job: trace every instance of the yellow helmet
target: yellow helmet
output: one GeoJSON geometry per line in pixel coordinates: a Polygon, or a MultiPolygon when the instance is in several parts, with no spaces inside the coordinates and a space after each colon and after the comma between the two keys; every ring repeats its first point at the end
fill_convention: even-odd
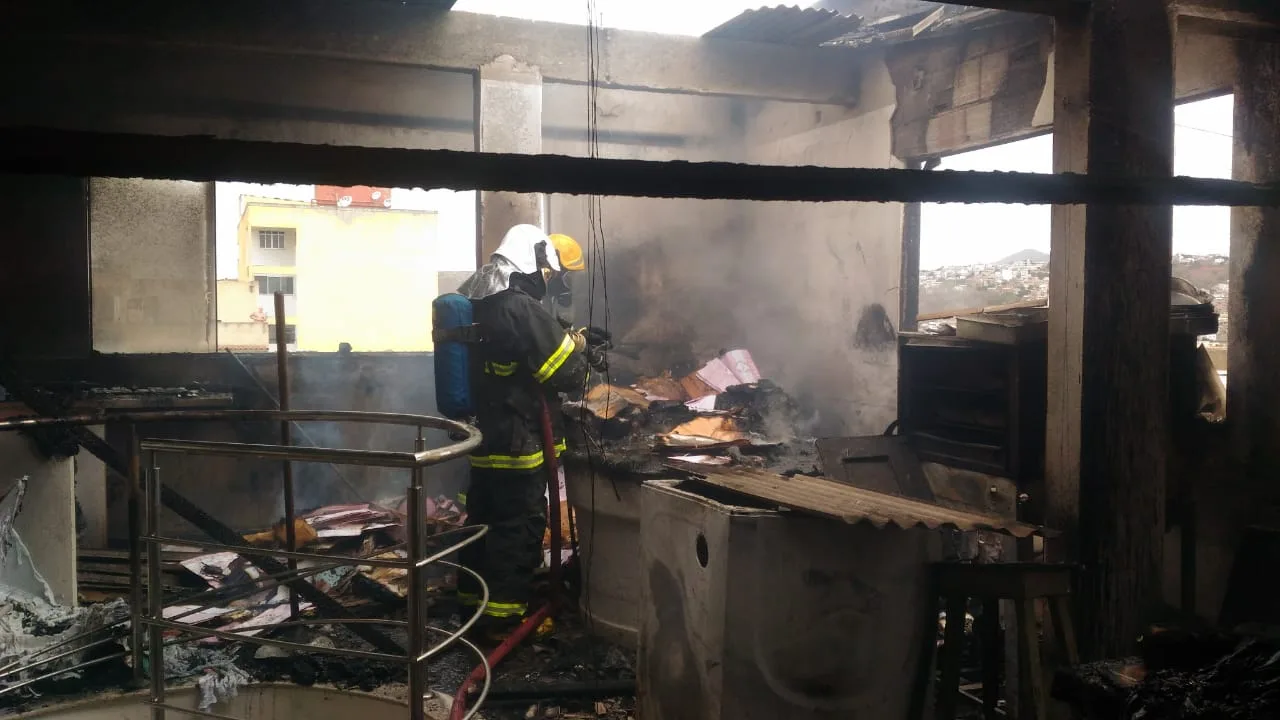
{"type": "Polygon", "coordinates": [[[585,261],[582,249],[578,242],[568,235],[560,234],[550,234],[549,238],[557,253],[561,267],[567,271],[580,271],[585,269],[585,261]]]}

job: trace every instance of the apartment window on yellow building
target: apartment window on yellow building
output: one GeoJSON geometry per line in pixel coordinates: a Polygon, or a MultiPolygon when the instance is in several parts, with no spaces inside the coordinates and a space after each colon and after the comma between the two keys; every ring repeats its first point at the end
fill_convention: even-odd
{"type": "MultiPolygon", "coordinates": [[[[297,341],[297,330],[296,325],[290,324],[285,324],[285,339],[288,346],[296,345],[297,341]]],[[[273,323],[268,326],[268,334],[269,343],[274,345],[277,337],[277,325],[273,323]]]]}
{"type": "Polygon", "coordinates": [[[259,295],[273,295],[278,292],[288,295],[295,295],[295,278],[291,276],[278,276],[256,275],[255,279],[258,289],[259,295]]]}
{"type": "Polygon", "coordinates": [[[259,248],[266,250],[280,250],[285,248],[285,231],[274,229],[259,229],[257,231],[259,248]]]}

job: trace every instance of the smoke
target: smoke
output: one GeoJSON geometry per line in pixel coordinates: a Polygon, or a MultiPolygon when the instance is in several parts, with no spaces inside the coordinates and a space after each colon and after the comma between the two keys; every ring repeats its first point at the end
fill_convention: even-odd
{"type": "MultiPolygon", "coordinates": [[[[884,222],[885,231],[877,234],[863,227],[868,206],[885,217],[899,209],[893,206],[606,198],[604,215],[610,255],[607,297],[597,286],[593,304],[609,303],[616,349],[610,361],[616,380],[627,381],[631,375],[654,375],[666,368],[678,377],[731,347],[749,349],[762,373],[814,412],[810,424],[821,434],[879,434],[896,416],[896,331],[899,237],[896,222],[884,222]]],[[[555,197],[555,204],[569,203],[557,227],[571,234],[575,198],[555,197]]],[[[575,302],[580,322],[585,322],[585,302],[575,302]]]]}
{"type": "MultiPolygon", "coordinates": [[[[292,409],[366,411],[440,416],[435,403],[433,357],[427,353],[314,354],[310,353],[290,356],[292,409]]],[[[409,471],[404,469],[294,462],[295,508],[302,510],[329,505],[403,498],[411,477],[409,471]]],[[[324,422],[306,422],[294,426],[294,445],[359,450],[414,451],[415,428],[385,424],[324,422]]],[[[427,494],[453,496],[466,485],[467,463],[460,461],[430,468],[426,474],[427,494]]],[[[427,447],[440,447],[451,442],[443,431],[428,431],[427,447]]],[[[252,359],[262,367],[256,369],[260,377],[272,377],[274,359],[265,357],[252,359]]],[[[276,492],[273,504],[278,518],[283,515],[283,496],[276,492]]]]}

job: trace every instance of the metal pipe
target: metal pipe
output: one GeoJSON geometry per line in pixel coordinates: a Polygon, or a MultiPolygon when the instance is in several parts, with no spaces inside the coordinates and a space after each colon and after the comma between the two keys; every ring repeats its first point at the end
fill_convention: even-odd
{"type": "MultiPolygon", "coordinates": [[[[302,619],[245,629],[250,630],[277,629],[287,627],[304,627],[323,625],[376,624],[397,627],[408,627],[408,622],[377,618],[347,618],[343,619],[317,618],[302,619]]],[[[462,629],[449,633],[447,637],[419,656],[419,661],[424,661],[446,649],[456,640],[460,640],[470,626],[470,623],[462,629]]],[[[348,651],[341,649],[324,648],[281,641],[273,641],[265,643],[280,647],[286,646],[300,649],[305,652],[351,656],[348,651]]],[[[205,633],[208,629],[177,623],[173,624],[179,626],[172,629],[197,637],[205,633]]],[[[408,657],[387,655],[377,659],[389,662],[405,662],[408,657]]],[[[424,626],[424,632],[447,633],[444,629],[431,626],[424,626]]],[[[261,642],[259,638],[242,636],[238,640],[252,644],[261,642]]],[[[367,654],[357,656],[367,658],[367,654]]]]}
{"type": "MultiPolygon", "coordinates": [[[[187,596],[174,601],[175,605],[185,604],[205,596],[216,595],[218,600],[225,604],[262,591],[258,584],[270,581],[285,582],[291,573],[281,573],[214,589],[201,591],[192,596],[187,596]],[[237,588],[236,592],[228,594],[224,591],[230,588],[237,588]]],[[[21,661],[12,662],[0,669],[0,679],[29,670],[115,640],[115,634],[45,659],[19,666],[21,661]]],[[[88,637],[110,631],[131,622],[131,619],[123,619],[111,624],[88,632],[82,633],[32,652],[26,659],[34,658],[88,637]]],[[[361,619],[351,618],[338,619],[328,618],[318,618],[307,623],[344,624],[365,622],[361,619]]],[[[341,565],[329,565],[301,570],[295,573],[300,578],[306,578],[341,565]]],[[[200,612],[202,608],[195,608],[166,619],[172,621],[200,612]]],[[[146,622],[139,621],[136,627],[142,632],[146,622]]],[[[404,624],[397,621],[381,621],[390,624],[404,624]]]]}
{"type": "Polygon", "coordinates": [[[541,407],[540,422],[543,447],[544,468],[547,474],[548,502],[548,526],[550,533],[550,597],[552,603],[559,604],[563,594],[563,578],[561,553],[562,541],[561,502],[559,478],[559,464],[555,449],[557,444],[555,439],[550,407],[545,395],[540,395],[541,407]]]}
{"type": "MultiPolygon", "coordinates": [[[[227,551],[250,557],[281,557],[299,560],[314,560],[334,563],[335,567],[346,565],[364,565],[375,567],[407,568],[408,560],[377,559],[370,557],[356,557],[337,555],[328,555],[304,552],[291,552],[266,548],[259,549],[209,542],[194,542],[184,539],[165,536],[147,536],[142,540],[182,545],[208,551],[227,551]]],[[[400,546],[379,548],[379,554],[395,549],[400,546]]]]}
{"type": "Polygon", "coordinates": [[[359,465],[382,465],[386,467],[408,467],[441,463],[464,456],[479,444],[481,436],[477,429],[467,424],[436,417],[401,413],[378,413],[354,411],[288,411],[227,409],[223,410],[155,410],[86,414],[61,417],[27,417],[0,421],[0,432],[48,427],[76,427],[113,422],[263,422],[287,419],[297,422],[343,422],[419,426],[442,430],[452,435],[462,435],[465,439],[443,447],[411,453],[321,448],[292,448],[292,453],[279,446],[242,443],[219,443],[149,439],[143,442],[143,449],[229,456],[248,454],[270,459],[289,459],[297,461],[359,465]]]}
{"type": "Polygon", "coordinates": [[[286,448],[278,445],[194,440],[143,440],[143,449],[192,455],[234,457],[249,455],[271,460],[292,460],[317,463],[330,462],[352,465],[411,468],[418,464],[414,454],[405,452],[360,450],[340,450],[300,447],[286,448]]]}
{"type": "MultiPolygon", "coordinates": [[[[197,637],[216,637],[222,639],[253,644],[269,645],[285,649],[306,652],[321,652],[349,657],[398,663],[405,662],[405,655],[374,652],[342,648],[319,648],[310,645],[253,636],[247,636],[240,633],[217,630],[166,620],[148,619],[143,621],[147,626],[181,631],[197,637]]],[[[270,630],[275,625],[263,625],[244,629],[245,632],[270,630]]]]}
{"type": "MultiPolygon", "coordinates": [[[[273,629],[287,627],[305,627],[317,625],[334,625],[367,624],[387,625],[394,627],[408,627],[408,623],[404,621],[381,618],[345,618],[341,619],[319,618],[305,618],[300,620],[277,623],[267,627],[273,629]]],[[[324,649],[316,648],[318,652],[324,649]]]]}
{"type": "MultiPolygon", "coordinates": [[[[187,604],[212,596],[224,603],[233,601],[260,591],[260,582],[283,582],[295,575],[301,579],[343,565],[339,563],[304,569],[296,572],[283,572],[248,581],[201,591],[175,600],[173,604],[187,604]],[[233,588],[237,591],[227,594],[228,590],[233,588]]],[[[482,537],[487,530],[487,526],[471,526],[447,532],[442,535],[477,529],[481,530],[465,541],[433,557],[441,563],[472,575],[481,586],[481,610],[488,601],[489,589],[482,577],[472,569],[440,558],[482,537]]],[[[83,646],[19,667],[19,660],[0,668],[0,679],[35,668],[115,640],[117,636],[111,635],[83,646]]],[[[348,618],[342,619],[316,618],[272,625],[267,627],[299,626],[321,624],[383,624],[395,626],[408,626],[405,622],[377,618],[367,619],[348,618]]],[[[473,627],[482,614],[479,608],[463,625],[443,640],[420,655],[419,659],[424,661],[446,649],[473,627]]],[[[28,658],[37,657],[85,638],[121,627],[131,620],[123,619],[104,627],[80,634],[33,652],[28,658]]],[[[195,608],[166,619],[180,626],[190,634],[200,633],[203,629],[175,622],[186,616],[200,612],[201,608],[195,608]]],[[[239,641],[254,642],[252,638],[240,636],[239,641]]],[[[363,563],[372,558],[352,558],[363,563]]],[[[140,621],[136,626],[140,631],[145,625],[140,621]]],[[[433,632],[444,632],[435,628],[427,628],[433,632]]],[[[401,659],[396,656],[387,656],[388,659],[401,659]]]]}
{"type": "Polygon", "coordinates": [[[483,616],[483,612],[488,603],[490,595],[488,585],[478,573],[470,568],[448,561],[439,561],[443,564],[468,573],[476,579],[481,588],[481,596],[476,610],[470,618],[460,627],[439,643],[421,654],[418,659],[424,661],[445,649],[453,642],[463,637],[479,620],[483,616]]]}
{"type": "MultiPolygon", "coordinates": [[[[423,501],[425,466],[464,454],[479,443],[479,431],[463,424],[423,416],[365,413],[291,412],[286,409],[278,412],[249,411],[215,412],[150,412],[113,416],[113,421],[142,422],[209,420],[257,420],[274,419],[281,422],[283,446],[191,441],[144,441],[134,443],[134,455],[146,449],[150,468],[145,486],[146,531],[132,533],[139,547],[146,541],[149,613],[139,613],[140,602],[134,603],[133,632],[139,636],[145,626],[150,654],[152,717],[163,720],[166,709],[189,711],[165,704],[163,629],[178,630],[184,637],[214,637],[304,652],[313,652],[408,664],[412,720],[423,719],[426,686],[425,659],[458,641],[463,643],[480,657],[480,665],[468,679],[468,687],[484,675],[484,686],[479,703],[487,696],[491,682],[489,662],[477,647],[461,636],[478,620],[479,612],[456,632],[426,626],[424,568],[437,560],[475,575],[473,571],[442,559],[448,555],[482,538],[489,528],[481,526],[442,533],[431,539],[438,541],[455,532],[470,532],[470,536],[428,557],[423,501]],[[295,562],[303,557],[326,564],[301,573],[294,568],[272,574],[276,578],[287,578],[309,590],[313,587],[298,578],[347,564],[369,564],[407,568],[410,648],[407,655],[367,652],[342,648],[320,649],[305,645],[211,629],[165,619],[163,588],[161,582],[161,544],[169,539],[158,534],[161,505],[168,502],[155,458],[160,452],[269,457],[313,460],[319,455],[306,450],[317,450],[351,463],[410,468],[412,477],[407,493],[408,557],[403,561],[386,561],[296,552],[296,537],[289,539],[290,550],[271,552],[222,543],[223,548],[249,556],[260,556],[263,568],[272,555],[288,557],[295,562]],[[380,453],[292,447],[288,421],[297,418],[311,420],[373,422],[384,420],[417,427],[414,453],[380,453]],[[467,440],[436,450],[426,450],[425,427],[464,432],[467,440]],[[425,634],[444,633],[443,641],[426,650],[425,634]]],[[[67,419],[38,418],[0,423],[0,431],[34,427],[64,427],[88,424],[96,419],[86,416],[67,419]]],[[[289,622],[244,629],[241,633],[332,620],[298,621],[295,616],[289,622]]],[[[94,453],[110,457],[112,469],[132,469],[108,448],[97,448],[94,453]]],[[[23,668],[19,672],[86,650],[79,646],[23,668]]],[[[131,570],[134,593],[141,593],[142,582],[140,560],[131,570]]],[[[228,602],[227,587],[199,592],[194,597],[214,596],[228,602]]],[[[254,580],[232,595],[256,592],[260,584],[254,580]]],[[[141,475],[141,459],[134,457],[133,479],[141,475]]],[[[293,530],[296,517],[288,507],[287,529],[293,530]]],[[[134,481],[135,503],[140,506],[143,492],[134,481]]],[[[32,681],[68,673],[74,668],[54,671],[32,681]]],[[[37,652],[39,656],[64,645],[66,641],[37,652]]],[[[110,636],[88,644],[91,648],[110,641],[110,636]]],[[[478,577],[487,604],[488,586],[478,577]]],[[[76,667],[87,667],[112,658],[102,658],[76,667]]],[[[196,715],[226,718],[218,714],[197,712],[196,715]]],[[[96,632],[109,632],[124,620],[96,632]]],[[[195,608],[176,616],[180,618],[201,609],[195,608]]],[[[479,704],[465,718],[475,717],[479,704]]],[[[548,612],[546,607],[534,616],[548,612]]]]}
{"type": "Polygon", "coordinates": [[[58,660],[84,652],[95,647],[116,641],[117,637],[109,636],[96,641],[79,646],[45,659],[34,662],[12,669],[13,664],[6,666],[5,671],[0,673],[0,679],[25,672],[40,666],[49,664],[58,660]]]}
{"type": "MultiPolygon", "coordinates": [[[[405,567],[405,561],[383,561],[361,556],[341,559],[350,561],[307,568],[296,571],[286,571],[219,587],[203,590],[175,599],[173,605],[182,605],[196,603],[207,598],[224,604],[261,592],[261,584],[270,582],[285,583],[293,579],[304,579],[344,565],[374,563],[380,566],[384,564],[405,567]]],[[[53,657],[23,665],[21,659],[0,667],[1,679],[114,640],[116,636],[113,635],[53,657]]],[[[27,659],[36,658],[77,641],[116,629],[131,623],[132,618],[126,618],[96,629],[76,635],[32,652],[26,656],[27,659]]],[[[305,623],[347,624],[378,623],[405,625],[403,622],[377,619],[365,620],[354,618],[319,618],[305,623]]],[[[174,621],[199,612],[204,608],[198,607],[165,619],[174,621]]],[[[469,526],[440,535],[478,528],[487,531],[487,526],[469,526]]],[[[484,535],[482,531],[456,547],[462,547],[484,535]]],[[[155,538],[161,542],[179,541],[162,537],[155,538]]],[[[330,561],[335,556],[313,556],[330,561]]],[[[452,547],[438,557],[455,552],[452,547]]],[[[379,548],[376,553],[386,552],[388,548],[379,548]]],[[[136,626],[140,631],[144,624],[140,622],[136,626]]],[[[137,607],[142,608],[144,603],[140,601],[137,607]]],[[[189,540],[180,542],[190,545],[189,540]]]]}
{"type": "MultiPolygon", "coordinates": [[[[287,412],[276,410],[219,409],[215,410],[142,410],[101,412],[52,417],[41,416],[9,419],[0,422],[0,431],[27,429],[37,427],[55,427],[97,425],[106,422],[203,422],[220,421],[263,422],[289,419],[295,422],[349,422],[353,423],[419,426],[462,434],[468,438],[462,442],[479,441],[479,431],[467,424],[442,418],[405,413],[319,410],[294,410],[287,412]]],[[[439,462],[456,457],[469,451],[474,445],[460,450],[452,445],[427,451],[439,462]],[[448,450],[447,456],[441,454],[448,450]]]]}
{"type": "Polygon", "coordinates": [[[143,611],[141,555],[142,517],[142,504],[141,453],[136,425],[131,422],[128,426],[129,454],[128,458],[129,468],[128,524],[129,544],[131,619],[132,639],[131,646],[134,682],[139,686],[143,680],[143,657],[141,624],[139,620],[143,611]]]}
{"type": "MultiPolygon", "coordinates": [[[[179,544],[204,550],[227,551],[251,557],[285,557],[292,556],[301,560],[314,560],[333,563],[332,567],[347,565],[364,565],[376,567],[406,568],[411,560],[392,560],[361,556],[357,557],[308,553],[291,553],[279,550],[249,548],[241,546],[207,542],[195,542],[188,540],[163,536],[142,538],[153,539],[162,543],[179,544]]],[[[477,541],[488,533],[488,525],[472,525],[441,533],[431,538],[434,539],[439,536],[474,530],[474,535],[417,562],[418,567],[425,567],[477,541]]],[[[379,554],[402,546],[397,545],[379,549],[379,554]]]]}
{"type": "MultiPolygon", "coordinates": [[[[285,296],[283,292],[275,292],[274,296],[276,331],[277,382],[278,386],[279,409],[286,414],[290,409],[290,391],[289,387],[287,321],[285,306],[285,296]]],[[[295,522],[295,500],[292,462],[285,458],[282,462],[282,472],[285,518],[285,533],[287,549],[292,553],[298,551],[295,522]]],[[[280,422],[280,443],[284,448],[292,447],[292,422],[283,418],[280,422]]],[[[297,619],[299,612],[299,599],[296,589],[290,588],[291,619],[297,619]]],[[[289,557],[286,565],[292,570],[297,570],[297,558],[289,557]]]]}
{"type": "MultiPolygon", "coordinates": [[[[334,564],[309,568],[293,573],[285,572],[198,592],[175,600],[173,604],[182,605],[210,597],[222,603],[228,603],[262,591],[258,584],[266,582],[288,582],[293,574],[302,579],[342,565],[334,564]],[[236,591],[228,594],[228,588],[236,591]]],[[[22,664],[22,660],[14,661],[0,668],[0,679],[22,672],[115,640],[117,636],[113,634],[105,638],[43,660],[22,664]]],[[[38,657],[81,640],[119,628],[132,623],[132,618],[126,618],[96,629],[78,634],[34,651],[25,656],[27,660],[38,657]]],[[[197,607],[166,619],[175,620],[200,612],[203,608],[197,607]]],[[[338,619],[322,618],[317,620],[329,623],[342,623],[358,620],[353,618],[338,619]]],[[[139,621],[136,626],[140,632],[144,625],[139,621]]],[[[141,601],[137,607],[143,607],[141,601]]]]}
{"type": "Polygon", "coordinates": [[[423,703],[426,687],[424,668],[420,656],[423,651],[423,635],[425,631],[421,578],[423,569],[418,564],[424,552],[422,537],[423,532],[422,481],[421,469],[415,468],[411,475],[411,483],[407,490],[407,532],[409,569],[407,578],[408,664],[409,720],[423,720],[425,716],[423,703]]]}
{"type": "MultiPolygon", "coordinates": [[[[202,510],[198,505],[166,485],[161,488],[163,505],[217,541],[231,545],[246,546],[242,535],[202,510]]],[[[77,443],[98,458],[110,469],[128,482],[129,472],[127,459],[94,433],[74,424],[54,424],[46,426],[62,428],[75,437],[77,443]]],[[[338,602],[311,584],[300,580],[293,580],[289,583],[306,599],[314,604],[320,613],[333,617],[349,617],[351,613],[338,602]]],[[[362,626],[354,626],[353,631],[366,641],[385,652],[402,653],[404,648],[377,632],[362,626]]],[[[40,412],[55,418],[60,414],[60,409],[36,395],[28,395],[26,399],[28,405],[40,412]]],[[[254,562],[265,572],[278,573],[286,570],[284,564],[265,557],[254,562]]],[[[178,419],[192,419],[178,413],[178,419]]],[[[122,415],[114,420],[123,420],[122,415]]]]}
{"type": "MultiPolygon", "coordinates": [[[[149,665],[151,684],[151,698],[154,703],[163,703],[165,698],[165,681],[163,647],[163,635],[157,627],[149,627],[147,634],[149,645],[149,665]]],[[[161,548],[157,542],[147,542],[148,566],[148,597],[152,619],[163,619],[163,590],[161,586],[161,548]]],[[[159,469],[156,462],[155,453],[151,452],[148,457],[150,466],[147,485],[147,529],[150,536],[158,535],[161,506],[159,469]]],[[[153,707],[152,720],[164,720],[165,712],[163,707],[153,707]]]]}
{"type": "Polygon", "coordinates": [[[122,652],[80,663],[68,668],[58,670],[0,689],[0,696],[57,676],[110,661],[124,658],[129,656],[129,652],[122,652]]]}
{"type": "Polygon", "coordinates": [[[471,525],[441,534],[450,534],[454,532],[476,530],[475,534],[463,541],[448,547],[422,560],[417,563],[419,567],[424,567],[438,561],[447,556],[477,541],[488,533],[489,527],[486,525],[471,525]]]}

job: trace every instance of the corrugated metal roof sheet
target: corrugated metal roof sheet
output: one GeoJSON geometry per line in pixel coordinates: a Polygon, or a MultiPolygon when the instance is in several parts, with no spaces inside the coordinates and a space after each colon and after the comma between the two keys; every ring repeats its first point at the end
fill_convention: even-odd
{"type": "Polygon", "coordinates": [[[888,17],[869,23],[865,23],[845,34],[831,40],[828,44],[856,47],[907,42],[919,38],[944,35],[953,32],[970,30],[983,25],[1026,20],[1027,16],[1022,13],[964,6],[944,5],[934,10],[908,15],[888,17]]]}
{"type": "Polygon", "coordinates": [[[746,11],[706,33],[702,36],[726,40],[748,41],[797,46],[816,46],[852,32],[861,25],[861,19],[853,15],[846,15],[833,11],[808,8],[804,9],[794,6],[775,6],[746,11]]]}
{"type": "Polygon", "coordinates": [[[989,515],[951,509],[923,501],[882,493],[824,479],[799,475],[790,478],[758,470],[739,468],[729,468],[671,462],[668,466],[702,478],[707,483],[808,514],[839,520],[852,524],[866,522],[880,528],[890,525],[905,529],[917,527],[936,529],[945,527],[963,530],[988,530],[1020,537],[1051,533],[1045,529],[989,515]]]}

